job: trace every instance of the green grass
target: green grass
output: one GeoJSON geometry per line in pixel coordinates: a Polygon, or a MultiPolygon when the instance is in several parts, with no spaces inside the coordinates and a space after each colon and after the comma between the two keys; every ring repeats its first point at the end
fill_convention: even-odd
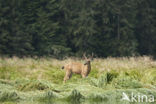
{"type": "Polygon", "coordinates": [[[23,104],[35,104],[50,103],[54,102],[59,104],[63,102],[68,104],[69,103],[74,104],[72,103],[80,104],[78,103],[88,104],[92,104],[96,103],[101,104],[104,102],[110,104],[134,104],[136,103],[122,101],[120,100],[122,96],[122,92],[126,92],[128,95],[132,92],[138,94],[138,93],[150,95],[151,94],[156,97],[156,62],[149,57],[141,57],[119,58],[95,59],[92,63],[92,70],[87,78],[81,78],[81,75],[73,74],[71,79],[64,83],[63,82],[64,74],[65,74],[64,70],[61,70],[61,66],[71,61],[79,61],[83,63],[83,60],[71,59],[62,60],[62,61],[54,59],[44,59],[46,58],[34,59],[28,58],[20,59],[15,57],[11,58],[0,59],[0,103],[5,104],[16,104],[17,102],[23,104]]]}

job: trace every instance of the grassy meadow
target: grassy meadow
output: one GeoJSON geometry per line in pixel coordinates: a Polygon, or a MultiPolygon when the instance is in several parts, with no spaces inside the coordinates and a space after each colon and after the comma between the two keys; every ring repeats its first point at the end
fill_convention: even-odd
{"type": "MultiPolygon", "coordinates": [[[[16,57],[10,58],[0,58],[0,104],[53,104],[51,103],[60,104],[93,104],[139,104],[136,102],[121,101],[122,93],[125,92],[130,95],[131,92],[138,94],[144,94],[148,95],[152,94],[156,99],[156,61],[147,56],[142,57],[137,57],[109,58],[102,59],[96,58],[91,62],[92,70],[87,78],[83,78],[79,75],[73,74],[70,80],[63,84],[63,79],[65,74],[64,70],[61,70],[61,67],[65,64],[72,61],[76,61],[84,63],[84,61],[79,59],[72,58],[68,58],[63,60],[59,60],[50,58],[23,58],[21,59],[16,57]]],[[[156,100],[155,102],[148,104],[155,104],[156,104],[156,100]]],[[[140,104],[147,104],[149,103],[145,102],[140,104]]]]}

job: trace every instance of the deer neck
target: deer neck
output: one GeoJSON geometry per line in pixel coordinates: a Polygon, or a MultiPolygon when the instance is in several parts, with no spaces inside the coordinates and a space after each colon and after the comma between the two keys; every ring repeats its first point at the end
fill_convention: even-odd
{"type": "Polygon", "coordinates": [[[90,71],[91,67],[90,62],[87,66],[87,67],[90,71]]]}

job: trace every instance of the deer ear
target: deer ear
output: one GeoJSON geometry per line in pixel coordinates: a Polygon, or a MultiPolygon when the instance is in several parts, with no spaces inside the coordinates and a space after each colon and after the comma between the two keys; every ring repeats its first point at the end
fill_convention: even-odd
{"type": "Polygon", "coordinates": [[[87,62],[85,62],[84,65],[87,65],[87,62]]]}

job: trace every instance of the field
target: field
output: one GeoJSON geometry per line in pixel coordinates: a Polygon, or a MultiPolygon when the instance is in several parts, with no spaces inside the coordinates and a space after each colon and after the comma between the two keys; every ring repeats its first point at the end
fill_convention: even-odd
{"type": "Polygon", "coordinates": [[[138,104],[139,100],[139,96],[144,95],[148,96],[152,95],[155,97],[155,101],[151,103],[145,99],[141,104],[156,104],[156,61],[147,56],[142,57],[137,57],[109,58],[101,59],[96,57],[91,64],[92,68],[91,72],[87,78],[83,78],[79,75],[74,74],[71,79],[64,83],[63,82],[64,74],[65,74],[64,70],[61,70],[61,67],[65,64],[72,61],[78,61],[83,63],[83,60],[71,58],[63,59],[65,60],[60,60],[49,58],[23,58],[21,59],[16,57],[10,58],[0,58],[0,103],[3,104],[53,104],[51,103],[60,104],[93,104],[138,104]],[[137,101],[131,101],[121,100],[122,96],[123,96],[123,92],[131,96],[131,93],[138,95],[137,97],[137,101]]]}

